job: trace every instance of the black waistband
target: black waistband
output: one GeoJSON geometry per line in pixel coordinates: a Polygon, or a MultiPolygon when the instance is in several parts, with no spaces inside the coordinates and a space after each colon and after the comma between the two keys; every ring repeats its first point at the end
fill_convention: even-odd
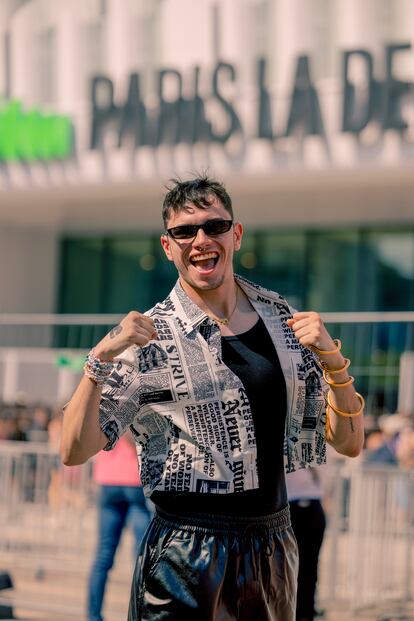
{"type": "Polygon", "coordinates": [[[268,532],[285,530],[291,525],[289,507],[287,506],[276,513],[257,517],[240,517],[195,513],[172,513],[156,508],[155,519],[162,524],[189,531],[195,531],[213,534],[229,534],[227,533],[241,534],[245,533],[247,528],[251,532],[258,528],[266,527],[268,532]]]}
{"type": "Polygon", "coordinates": [[[320,499],[310,498],[302,497],[304,498],[295,498],[294,500],[290,500],[289,503],[291,505],[308,506],[316,504],[321,504],[321,500],[320,499]]]}

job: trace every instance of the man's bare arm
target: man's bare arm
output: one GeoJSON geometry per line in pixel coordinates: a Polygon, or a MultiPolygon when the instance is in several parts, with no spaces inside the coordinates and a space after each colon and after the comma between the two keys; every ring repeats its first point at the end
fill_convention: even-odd
{"type": "MultiPolygon", "coordinates": [[[[337,415],[332,408],[328,407],[329,425],[327,432],[327,441],[340,453],[353,458],[361,453],[364,441],[364,427],[363,412],[356,417],[337,415]]],[[[347,384],[350,379],[345,363],[345,359],[339,350],[332,354],[324,355],[322,350],[318,352],[319,359],[329,369],[333,370],[334,374],[330,379],[340,386],[330,385],[330,401],[333,407],[344,413],[352,414],[361,410],[361,403],[351,382],[343,387],[339,384],[347,384]]],[[[301,312],[293,314],[293,319],[289,319],[287,323],[291,327],[300,343],[306,347],[329,351],[337,350],[335,343],[325,327],[318,313],[314,312],[301,312]]]]}
{"type": "MultiPolygon", "coordinates": [[[[67,465],[77,465],[85,462],[92,456],[104,448],[108,441],[99,424],[99,408],[102,390],[90,377],[84,376],[64,412],[60,451],[62,462],[67,465]]],[[[109,332],[94,349],[95,355],[102,361],[111,361],[132,345],[144,346],[157,335],[152,319],[136,311],[131,311],[120,323],[117,327],[109,332]]]]}
{"type": "Polygon", "coordinates": [[[70,466],[84,463],[92,456],[104,448],[108,441],[107,437],[102,431],[99,424],[99,408],[102,389],[85,375],[81,381],[65,410],[62,431],[60,449],[61,458],[64,464],[70,466]]]}

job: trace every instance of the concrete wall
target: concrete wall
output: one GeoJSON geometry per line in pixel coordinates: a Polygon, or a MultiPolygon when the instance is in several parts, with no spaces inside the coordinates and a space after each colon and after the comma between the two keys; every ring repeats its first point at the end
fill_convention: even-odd
{"type": "Polygon", "coordinates": [[[0,313],[47,313],[55,311],[56,290],[58,263],[58,241],[55,233],[43,230],[30,230],[25,228],[2,225],[0,227],[0,313]]]}

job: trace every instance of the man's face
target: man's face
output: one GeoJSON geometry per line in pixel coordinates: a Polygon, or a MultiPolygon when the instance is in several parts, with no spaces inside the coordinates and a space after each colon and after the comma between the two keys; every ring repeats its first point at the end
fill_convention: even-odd
{"type": "MultiPolygon", "coordinates": [[[[204,291],[215,289],[233,280],[233,253],[240,248],[242,233],[242,227],[240,223],[234,223],[228,232],[217,235],[207,235],[202,229],[198,229],[196,236],[191,239],[174,239],[169,235],[161,235],[161,243],[168,259],[174,262],[182,282],[197,290],[204,291]]],[[[182,210],[177,213],[172,212],[167,224],[167,228],[185,225],[203,224],[208,221],[215,220],[228,220],[232,218],[218,199],[216,197],[209,207],[200,209],[192,205],[189,210],[182,210]]]]}

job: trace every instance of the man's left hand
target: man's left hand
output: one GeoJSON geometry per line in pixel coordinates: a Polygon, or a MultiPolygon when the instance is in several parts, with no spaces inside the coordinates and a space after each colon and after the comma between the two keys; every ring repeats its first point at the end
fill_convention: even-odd
{"type": "Polygon", "coordinates": [[[333,340],[329,334],[318,312],[310,311],[308,312],[298,312],[294,313],[291,319],[288,319],[287,324],[293,331],[296,337],[301,344],[306,347],[311,348],[314,346],[320,350],[328,351],[336,349],[336,346],[333,340]]]}

